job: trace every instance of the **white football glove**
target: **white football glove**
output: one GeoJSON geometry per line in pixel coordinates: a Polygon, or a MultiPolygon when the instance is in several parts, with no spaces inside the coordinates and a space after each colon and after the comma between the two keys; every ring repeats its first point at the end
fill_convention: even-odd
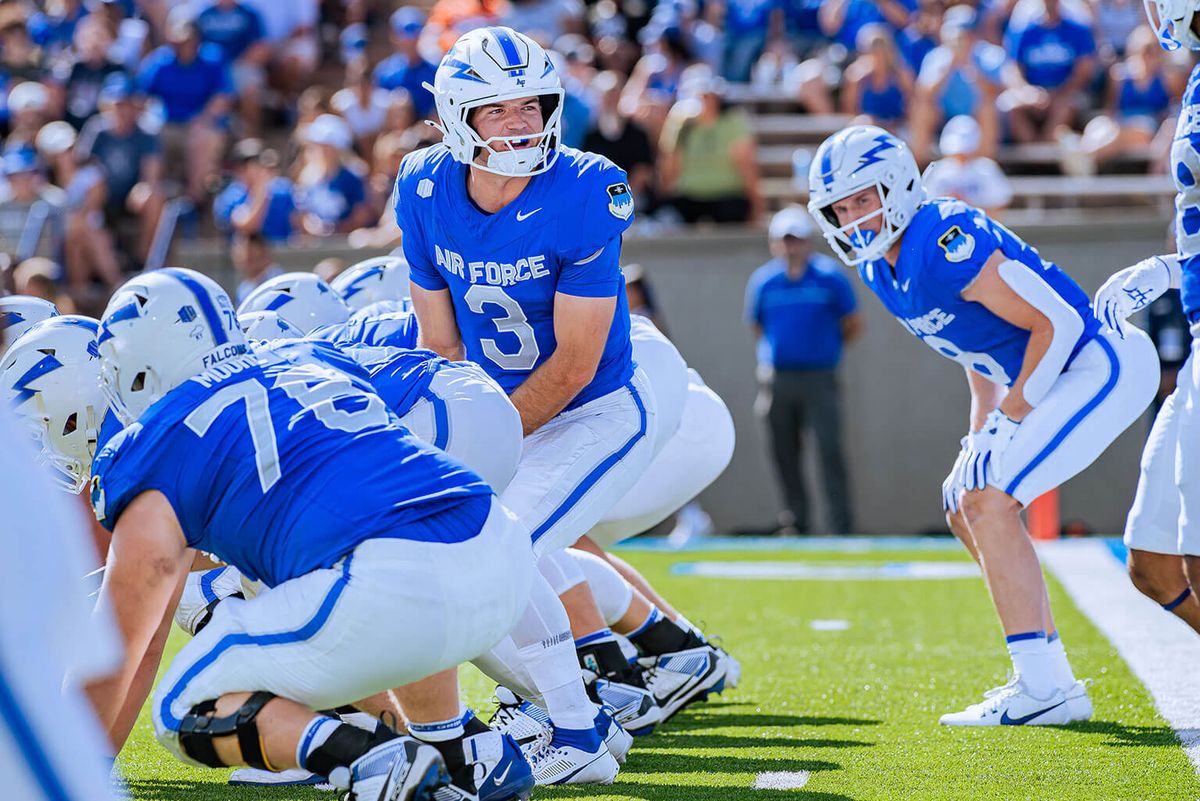
{"type": "Polygon", "coordinates": [[[1172,276],[1178,272],[1178,257],[1173,255],[1150,257],[1112,275],[1098,291],[1093,302],[1094,313],[1100,321],[1124,337],[1123,322],[1134,313],[1143,309],[1167,291],[1172,286],[1172,276]]]}
{"type": "Polygon", "coordinates": [[[965,454],[961,464],[959,480],[964,490],[981,490],[987,488],[989,475],[996,475],[1000,468],[1000,463],[1003,453],[1019,426],[1019,422],[1013,420],[998,409],[989,414],[980,430],[969,434],[965,454]]]}
{"type": "Polygon", "coordinates": [[[961,481],[961,472],[962,464],[968,453],[969,436],[964,436],[960,442],[960,450],[951,470],[942,485],[943,510],[948,512],[957,513],[959,508],[959,499],[963,490],[963,485],[961,481]]]}

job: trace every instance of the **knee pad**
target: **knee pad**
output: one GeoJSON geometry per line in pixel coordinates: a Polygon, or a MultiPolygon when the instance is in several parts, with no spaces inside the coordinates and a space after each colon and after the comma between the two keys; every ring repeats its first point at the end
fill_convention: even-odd
{"type": "Polygon", "coordinates": [[[560,596],[577,586],[585,582],[585,577],[575,560],[564,550],[546,554],[539,559],[537,565],[538,569],[545,578],[556,595],[560,596]]]}
{"type": "Polygon", "coordinates": [[[586,579],[598,608],[607,625],[611,626],[621,619],[629,609],[633,598],[633,587],[607,561],[590,553],[575,549],[569,549],[565,553],[570,555],[586,579]]]}
{"type": "Polygon", "coordinates": [[[182,720],[179,731],[179,745],[184,754],[202,764],[213,768],[229,767],[218,757],[212,738],[236,735],[243,760],[251,767],[266,770],[272,770],[265,759],[255,718],[265,705],[277,696],[272,693],[261,691],[253,694],[232,714],[222,717],[215,717],[216,701],[210,700],[196,705],[182,720]]]}

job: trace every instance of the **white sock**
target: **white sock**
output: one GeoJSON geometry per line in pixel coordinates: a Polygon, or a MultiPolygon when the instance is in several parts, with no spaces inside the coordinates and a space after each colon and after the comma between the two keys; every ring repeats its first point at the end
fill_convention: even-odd
{"type": "Polygon", "coordinates": [[[1053,661],[1044,632],[1037,631],[1012,635],[1006,638],[1008,650],[1012,660],[1014,673],[1019,676],[1029,693],[1038,698],[1045,698],[1051,695],[1057,687],[1053,661]]]}
{"type": "Polygon", "coordinates": [[[548,583],[540,574],[535,574],[530,603],[511,635],[527,672],[546,704],[546,709],[556,726],[568,729],[593,728],[596,708],[586,693],[566,611],[548,583]]]}
{"type": "Polygon", "coordinates": [[[1061,639],[1056,632],[1048,637],[1048,650],[1051,656],[1057,688],[1065,690],[1071,688],[1077,681],[1071,667],[1061,639]]]}

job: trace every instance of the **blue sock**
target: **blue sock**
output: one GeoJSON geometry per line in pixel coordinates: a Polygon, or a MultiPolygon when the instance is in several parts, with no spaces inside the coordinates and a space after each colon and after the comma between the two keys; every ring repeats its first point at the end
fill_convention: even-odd
{"type": "Polygon", "coordinates": [[[575,647],[578,649],[589,645],[593,645],[605,642],[616,642],[615,634],[608,627],[584,636],[575,640],[575,647]]]}
{"type": "Polygon", "coordinates": [[[1177,598],[1165,604],[1161,605],[1163,609],[1169,612],[1172,611],[1184,603],[1190,596],[1192,592],[1190,587],[1184,590],[1177,598]]]}
{"type": "Polygon", "coordinates": [[[583,729],[568,729],[556,727],[553,736],[553,743],[560,746],[565,745],[574,747],[584,751],[593,752],[603,745],[598,729],[594,727],[583,729]]]}

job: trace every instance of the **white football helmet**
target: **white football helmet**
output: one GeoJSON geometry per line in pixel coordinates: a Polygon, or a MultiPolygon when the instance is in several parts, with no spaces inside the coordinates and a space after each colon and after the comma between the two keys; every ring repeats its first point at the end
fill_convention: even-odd
{"type": "Polygon", "coordinates": [[[38,322],[59,315],[56,305],[39,297],[24,295],[0,297],[0,356],[5,353],[6,347],[10,346],[26,331],[38,322]]]}
{"type": "Polygon", "coordinates": [[[228,295],[213,280],[191,269],[167,268],[140,275],[123,284],[111,298],[102,318],[98,337],[101,383],[110,406],[126,425],[134,421],[163,395],[192,377],[248,350],[228,295]]]}
{"type": "Polygon", "coordinates": [[[239,314],[237,318],[238,323],[248,341],[252,343],[265,342],[284,339],[296,339],[303,338],[306,334],[288,322],[275,311],[256,311],[239,314]]]}
{"type": "Polygon", "coordinates": [[[331,287],[340,295],[352,312],[356,312],[373,303],[384,300],[397,300],[407,295],[409,290],[409,275],[408,264],[404,258],[395,256],[383,256],[362,261],[348,268],[332,280],[331,287]]]}
{"type": "Polygon", "coordinates": [[[536,175],[549,169],[558,158],[564,93],[558,76],[545,50],[532,39],[507,27],[495,26],[475,29],[461,36],[443,58],[436,72],[433,85],[425,84],[434,96],[444,143],[455,160],[496,174],[517,177],[536,175]],[[483,140],[469,122],[471,110],[485,105],[527,97],[538,97],[542,106],[543,130],[540,136],[498,136],[483,140]],[[485,163],[474,162],[480,148],[488,153],[485,163]],[[531,147],[521,147],[532,139],[537,139],[531,147]]]}
{"type": "Polygon", "coordinates": [[[97,340],[99,323],[96,319],[75,315],[64,315],[51,318],[34,325],[8,351],[0,362],[0,394],[31,427],[40,446],[42,459],[55,467],[54,481],[67,490],[77,494],[89,480],[99,432],[107,407],[99,377],[100,361],[97,340]]]}
{"type": "Polygon", "coordinates": [[[336,292],[323,280],[313,273],[301,272],[292,272],[272,278],[262,284],[243,300],[238,309],[239,314],[256,311],[275,311],[282,318],[307,335],[321,326],[346,322],[350,316],[350,309],[336,292]]]}
{"type": "Polygon", "coordinates": [[[1200,10],[1200,0],[1143,0],[1146,15],[1152,30],[1158,35],[1161,46],[1166,50],[1171,51],[1184,47],[1195,50],[1200,48],[1200,39],[1192,29],[1193,20],[1197,10],[1200,10]]]}
{"type": "Polygon", "coordinates": [[[882,258],[911,222],[925,195],[917,165],[908,145],[892,134],[876,126],[858,125],[846,128],[824,141],[816,152],[809,171],[810,211],[834,251],[847,265],[852,266],[882,258]],[[869,187],[875,187],[882,202],[879,210],[841,226],[830,206],[837,201],[869,187]],[[876,217],[882,219],[879,233],[863,230],[862,224],[876,217]]]}

